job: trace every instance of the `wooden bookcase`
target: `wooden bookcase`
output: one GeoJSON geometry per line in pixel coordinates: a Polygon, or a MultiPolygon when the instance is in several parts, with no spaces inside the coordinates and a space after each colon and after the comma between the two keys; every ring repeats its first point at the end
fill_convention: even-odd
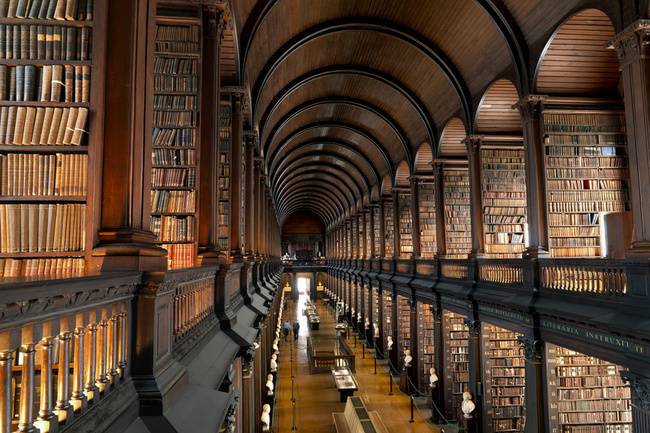
{"type": "Polygon", "coordinates": [[[384,259],[392,259],[394,255],[394,234],[393,211],[393,203],[391,199],[385,199],[383,203],[384,225],[384,242],[385,252],[384,259]]]}
{"type": "MultiPolygon", "coordinates": [[[[381,326],[379,321],[381,316],[380,309],[381,305],[379,295],[380,297],[380,290],[376,287],[372,287],[372,325],[376,324],[377,326],[381,326]]],[[[370,328],[373,330],[373,336],[374,334],[374,329],[370,328]]]]}
{"type": "Polygon", "coordinates": [[[487,433],[506,432],[524,432],[525,424],[525,359],[523,351],[518,342],[518,338],[521,334],[483,322],[481,333],[484,387],[484,429],[487,433]]]}
{"type": "Polygon", "coordinates": [[[168,251],[168,268],[193,267],[197,249],[198,221],[198,194],[200,134],[199,124],[201,53],[202,42],[201,9],[195,9],[192,17],[187,14],[174,16],[175,9],[158,8],[154,45],[153,110],[152,115],[151,161],[152,165],[151,188],[151,230],[157,237],[157,242],[168,251]]]}
{"type": "Polygon", "coordinates": [[[629,177],[626,147],[624,113],[615,111],[599,111],[595,110],[577,111],[548,110],[543,113],[545,140],[545,168],[550,252],[553,257],[601,257],[601,234],[602,214],[612,212],[623,212],[629,210],[628,184],[629,177]]]}
{"type": "Polygon", "coordinates": [[[372,258],[373,254],[372,247],[372,241],[373,233],[371,229],[371,214],[369,210],[364,213],[365,229],[365,249],[366,247],[364,258],[368,259],[372,258]]]}
{"type": "Polygon", "coordinates": [[[498,258],[518,258],[525,249],[526,241],[526,185],[524,151],[522,146],[493,146],[485,145],[480,148],[482,183],[482,202],[485,238],[485,252],[489,257],[498,258]]]}
{"type": "Polygon", "coordinates": [[[420,368],[420,390],[425,393],[429,394],[429,383],[430,369],[435,367],[435,338],[433,306],[427,303],[417,302],[417,321],[418,343],[418,364],[420,368]]]}
{"type": "Polygon", "coordinates": [[[446,236],[446,257],[451,258],[466,258],[472,247],[471,231],[470,188],[469,174],[467,168],[451,167],[446,166],[443,168],[444,192],[444,209],[446,236]]]}
{"type": "Polygon", "coordinates": [[[399,229],[399,248],[400,250],[398,256],[402,259],[410,259],[413,255],[413,228],[411,210],[410,193],[406,192],[399,192],[397,196],[398,203],[399,229]]]}
{"type": "Polygon", "coordinates": [[[363,282],[363,291],[364,295],[363,302],[364,310],[363,308],[364,316],[364,320],[367,319],[369,320],[371,316],[372,301],[371,296],[371,291],[369,286],[367,282],[363,282]]]}
{"type": "Polygon", "coordinates": [[[466,317],[462,315],[443,309],[443,326],[444,348],[445,352],[444,361],[445,387],[445,410],[448,418],[452,420],[459,419],[460,404],[462,400],[462,393],[468,390],[469,374],[469,331],[465,323],[466,317]]]}
{"type": "Polygon", "coordinates": [[[0,48],[0,277],[39,276],[68,276],[82,274],[85,270],[85,261],[93,246],[96,229],[94,214],[98,199],[101,161],[104,83],[101,56],[94,55],[102,50],[105,34],[95,34],[95,24],[104,20],[107,4],[101,0],[88,0],[60,15],[52,8],[48,11],[49,1],[43,8],[29,7],[24,14],[5,10],[0,18],[0,33],[4,38],[0,48]]]}
{"type": "Polygon", "coordinates": [[[387,350],[387,337],[389,336],[393,338],[393,348],[396,349],[398,344],[395,340],[395,335],[393,335],[393,299],[391,294],[386,292],[387,291],[382,291],[382,300],[381,304],[383,321],[383,334],[385,353],[386,357],[389,357],[389,354],[387,350]]]}
{"type": "Polygon", "coordinates": [[[374,231],[373,236],[375,241],[374,244],[374,249],[373,254],[374,258],[381,258],[381,250],[382,244],[385,240],[381,238],[381,223],[382,225],[380,208],[379,206],[375,206],[373,214],[374,231]]]}
{"type": "Polygon", "coordinates": [[[419,210],[420,238],[420,257],[426,259],[433,259],[437,251],[436,242],[435,198],[433,179],[420,178],[418,185],[418,197],[419,201],[418,206],[419,210]]]}
{"type": "Polygon", "coordinates": [[[228,252],[230,245],[229,239],[230,237],[230,177],[232,134],[232,104],[230,94],[221,95],[219,118],[219,156],[218,179],[218,246],[220,251],[228,252]]]}
{"type": "MultiPolygon", "coordinates": [[[[396,343],[399,350],[398,355],[398,366],[401,370],[403,366],[404,352],[406,350],[412,350],[411,337],[411,310],[410,301],[407,297],[397,294],[397,324],[398,340],[396,343]]],[[[411,354],[415,360],[416,354],[412,353],[411,354]]]]}
{"type": "Polygon", "coordinates": [[[356,229],[354,232],[356,234],[357,246],[356,255],[357,259],[364,259],[364,252],[365,230],[365,226],[362,214],[354,218],[356,229]]]}
{"type": "Polygon", "coordinates": [[[630,387],[623,382],[620,374],[623,369],[618,365],[559,346],[546,344],[549,409],[549,433],[632,433],[632,409],[630,387]]]}

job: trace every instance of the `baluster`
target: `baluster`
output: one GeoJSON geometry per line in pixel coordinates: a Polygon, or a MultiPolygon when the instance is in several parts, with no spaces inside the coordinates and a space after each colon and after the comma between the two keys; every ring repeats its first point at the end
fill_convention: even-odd
{"type": "Polygon", "coordinates": [[[64,331],[58,335],[59,351],[59,359],[57,379],[57,397],[56,408],[58,415],[59,421],[64,421],[67,419],[68,411],[70,407],[69,402],[69,368],[70,338],[70,332],[64,331]]]}
{"type": "Polygon", "coordinates": [[[108,382],[107,375],[107,324],[106,320],[103,316],[105,312],[102,312],[102,318],[97,325],[97,361],[95,378],[99,391],[103,392],[108,382]]]}
{"type": "Polygon", "coordinates": [[[18,432],[27,432],[31,433],[36,431],[34,425],[33,403],[34,395],[34,375],[35,349],[33,344],[22,344],[19,349],[22,356],[21,389],[20,392],[20,408],[19,415],[18,432]]]}
{"type": "Polygon", "coordinates": [[[40,346],[41,350],[40,381],[40,404],[38,416],[38,419],[48,425],[56,416],[53,411],[53,380],[52,376],[53,366],[53,341],[52,337],[46,337],[41,342],[40,346]]]}
{"type": "Polygon", "coordinates": [[[76,411],[80,409],[84,406],[86,399],[84,392],[84,365],[85,346],[84,342],[85,338],[85,329],[83,325],[83,318],[77,326],[73,332],[74,343],[73,354],[74,359],[73,364],[73,380],[71,398],[71,402],[74,410],[76,411]]]}
{"type": "Polygon", "coordinates": [[[109,321],[110,337],[109,347],[110,351],[109,361],[110,363],[110,381],[114,387],[117,383],[117,378],[119,374],[118,369],[118,345],[119,341],[118,334],[118,322],[116,313],[112,310],[112,316],[109,321]]]}
{"type": "Polygon", "coordinates": [[[12,427],[11,423],[12,417],[11,409],[12,403],[12,396],[11,389],[13,352],[9,351],[2,351],[0,354],[0,433],[10,433],[12,427]]]}
{"type": "Polygon", "coordinates": [[[98,389],[95,383],[95,375],[97,359],[97,326],[94,322],[87,327],[87,331],[86,335],[88,340],[86,345],[87,355],[85,358],[86,363],[85,374],[85,392],[86,396],[89,400],[93,400],[98,389]]]}
{"type": "Polygon", "coordinates": [[[119,316],[120,331],[120,335],[121,343],[120,341],[119,361],[118,363],[122,377],[124,377],[126,367],[127,363],[127,337],[128,339],[127,330],[127,317],[126,312],[121,312],[119,316]]]}

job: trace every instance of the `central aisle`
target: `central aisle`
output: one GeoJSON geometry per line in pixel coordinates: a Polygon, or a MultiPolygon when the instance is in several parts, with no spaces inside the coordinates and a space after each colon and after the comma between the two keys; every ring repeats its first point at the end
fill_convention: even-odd
{"type": "MultiPolygon", "coordinates": [[[[276,386],[275,433],[288,433],[292,431],[292,406],[291,401],[292,389],[291,372],[295,376],[294,385],[294,393],[296,401],[296,425],[297,431],[313,433],[333,433],[335,430],[332,419],[332,412],[342,412],[345,404],[339,402],[339,394],[329,373],[310,374],[306,350],[306,340],[309,333],[307,319],[301,313],[306,298],[302,296],[298,304],[288,299],[286,305],[282,323],[288,319],[292,324],[298,319],[300,323],[299,339],[295,343],[291,334],[286,343],[281,339],[280,351],[279,374],[276,386]]],[[[389,385],[386,367],[378,364],[377,369],[378,374],[374,374],[373,353],[366,350],[366,358],[362,360],[362,348],[360,342],[355,349],[357,371],[355,375],[361,389],[355,395],[362,397],[369,410],[377,410],[385,424],[391,433],[424,433],[439,432],[439,428],[425,420],[424,415],[416,410],[414,423],[409,423],[410,413],[410,399],[397,389],[397,383],[394,384],[394,395],[388,395],[389,385]]],[[[318,299],[317,308],[321,319],[320,330],[313,332],[319,335],[334,335],[335,318],[333,311],[318,299]]],[[[354,338],[349,338],[349,345],[354,349],[354,338]]]]}

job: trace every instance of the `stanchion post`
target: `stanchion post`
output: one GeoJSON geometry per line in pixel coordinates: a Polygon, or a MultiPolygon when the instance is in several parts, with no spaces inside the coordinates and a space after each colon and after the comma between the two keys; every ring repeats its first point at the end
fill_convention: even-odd
{"type": "Polygon", "coordinates": [[[375,355],[374,360],[374,373],[376,376],[377,372],[377,359],[375,355]]]}
{"type": "Polygon", "coordinates": [[[362,345],[362,359],[365,359],[365,342],[363,342],[362,345]]]}
{"type": "Polygon", "coordinates": [[[412,394],[410,397],[410,418],[409,423],[414,423],[414,397],[412,394]]]}
{"type": "Polygon", "coordinates": [[[389,395],[393,396],[393,388],[392,375],[389,366],[388,376],[389,374],[389,395]]]}

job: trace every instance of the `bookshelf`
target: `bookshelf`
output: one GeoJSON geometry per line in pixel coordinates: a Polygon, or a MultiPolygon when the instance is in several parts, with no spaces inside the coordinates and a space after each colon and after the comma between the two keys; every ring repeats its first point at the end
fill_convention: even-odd
{"type": "Polygon", "coordinates": [[[168,251],[168,269],[193,267],[196,254],[197,219],[199,124],[201,30],[200,21],[196,20],[159,15],[157,19],[154,48],[153,108],[151,153],[152,157],[151,200],[151,230],[156,235],[158,243],[168,251]]]}
{"type": "Polygon", "coordinates": [[[346,258],[349,259],[353,258],[352,251],[353,253],[352,238],[353,238],[351,228],[351,223],[347,221],[345,231],[346,229],[346,258]]]}
{"type": "Polygon", "coordinates": [[[419,210],[420,232],[420,257],[426,259],[433,259],[437,251],[436,243],[435,198],[434,185],[431,179],[426,180],[422,179],[418,183],[419,194],[418,195],[419,201],[418,206],[419,210]]]}
{"type": "Polygon", "coordinates": [[[85,270],[85,257],[92,247],[94,230],[91,200],[97,179],[87,174],[98,168],[96,154],[101,147],[100,136],[101,109],[97,101],[101,85],[94,70],[97,60],[92,56],[104,36],[92,34],[95,18],[94,0],[65,4],[60,9],[56,2],[18,3],[0,12],[0,34],[4,38],[0,48],[0,169],[0,277],[41,276],[69,276],[82,274],[85,270]]]}
{"type": "Polygon", "coordinates": [[[483,371],[485,387],[484,410],[486,415],[485,424],[487,432],[524,432],[525,422],[525,359],[523,351],[518,342],[518,338],[521,334],[483,322],[481,335],[483,356],[483,371]]]}
{"type": "Polygon", "coordinates": [[[428,393],[429,387],[429,381],[430,369],[435,367],[435,336],[433,306],[429,304],[418,302],[416,307],[417,311],[418,348],[418,357],[420,369],[420,388],[423,392],[428,393]]]}
{"type": "Polygon", "coordinates": [[[363,308],[364,316],[364,320],[366,319],[370,319],[371,315],[372,300],[371,297],[371,290],[367,282],[364,282],[363,285],[364,301],[363,299],[364,310],[363,308]]]}
{"type": "Polygon", "coordinates": [[[444,368],[445,380],[445,409],[447,414],[450,419],[459,419],[460,405],[462,398],[462,393],[468,390],[469,372],[469,360],[468,356],[469,352],[469,331],[465,323],[465,316],[447,310],[443,310],[443,329],[445,354],[444,358],[445,364],[444,368]]]}
{"type": "Polygon", "coordinates": [[[219,123],[219,156],[218,179],[218,246],[220,251],[228,252],[230,247],[229,236],[230,238],[230,175],[231,153],[232,115],[232,107],[230,95],[223,95],[220,102],[219,123]]]}
{"type": "Polygon", "coordinates": [[[615,364],[552,344],[546,344],[549,409],[549,432],[554,433],[632,433],[632,409],[630,387],[623,382],[620,374],[623,368],[615,364]]]}
{"type": "MultiPolygon", "coordinates": [[[[380,313],[380,298],[379,300],[380,293],[379,289],[373,286],[372,291],[372,324],[375,325],[380,326],[379,320],[381,316],[380,313]]],[[[374,328],[373,330],[373,336],[374,334],[374,328]]]]}
{"type": "Polygon", "coordinates": [[[446,257],[451,258],[466,258],[472,247],[470,211],[470,186],[468,169],[449,167],[445,166],[443,169],[444,188],[444,210],[446,234],[446,257]]]}
{"type": "MultiPolygon", "coordinates": [[[[381,303],[383,322],[383,330],[384,348],[387,348],[387,339],[390,335],[394,342],[393,347],[394,349],[398,347],[393,334],[393,299],[391,294],[384,291],[382,291],[382,303],[381,303]]],[[[385,355],[388,357],[389,353],[386,351],[385,355]]]]}
{"type": "Polygon", "coordinates": [[[384,207],[383,211],[384,215],[384,246],[385,250],[384,259],[392,259],[394,256],[394,234],[393,211],[393,203],[391,199],[386,199],[383,205],[384,207]]]}
{"type": "Polygon", "coordinates": [[[412,233],[413,231],[411,210],[410,195],[409,193],[401,192],[398,195],[399,235],[399,249],[400,247],[399,258],[408,259],[412,257],[413,253],[413,237],[412,233]]]}
{"type": "Polygon", "coordinates": [[[481,146],[482,202],[485,239],[485,251],[489,257],[498,258],[518,258],[525,249],[526,239],[526,185],[524,152],[523,147],[519,146],[498,147],[494,146],[481,146]]]}
{"type": "MultiPolygon", "coordinates": [[[[400,369],[403,367],[404,350],[412,350],[411,337],[411,313],[410,300],[406,297],[401,295],[397,295],[397,326],[398,340],[396,343],[399,350],[398,355],[400,369]]],[[[416,354],[411,353],[412,357],[416,354]]]]}
{"type": "Polygon", "coordinates": [[[592,257],[601,256],[601,223],[603,213],[629,211],[628,185],[629,177],[626,150],[624,113],[612,111],[597,111],[569,112],[558,110],[544,111],[545,155],[545,165],[550,253],[554,257],[592,257]]]}
{"type": "Polygon", "coordinates": [[[365,224],[362,213],[358,218],[355,218],[355,224],[357,228],[355,232],[357,235],[357,253],[356,257],[359,259],[364,259],[364,253],[365,231],[365,224]]]}
{"type": "Polygon", "coordinates": [[[370,211],[366,211],[364,215],[365,227],[365,241],[366,247],[364,259],[368,259],[372,258],[373,254],[372,247],[373,243],[372,242],[373,232],[371,229],[371,215],[370,211]]]}
{"type": "Polygon", "coordinates": [[[374,228],[374,234],[373,232],[374,240],[374,249],[373,253],[375,258],[381,258],[381,242],[384,241],[380,238],[381,230],[381,214],[379,206],[375,206],[373,214],[374,224],[373,230],[374,228]]]}

